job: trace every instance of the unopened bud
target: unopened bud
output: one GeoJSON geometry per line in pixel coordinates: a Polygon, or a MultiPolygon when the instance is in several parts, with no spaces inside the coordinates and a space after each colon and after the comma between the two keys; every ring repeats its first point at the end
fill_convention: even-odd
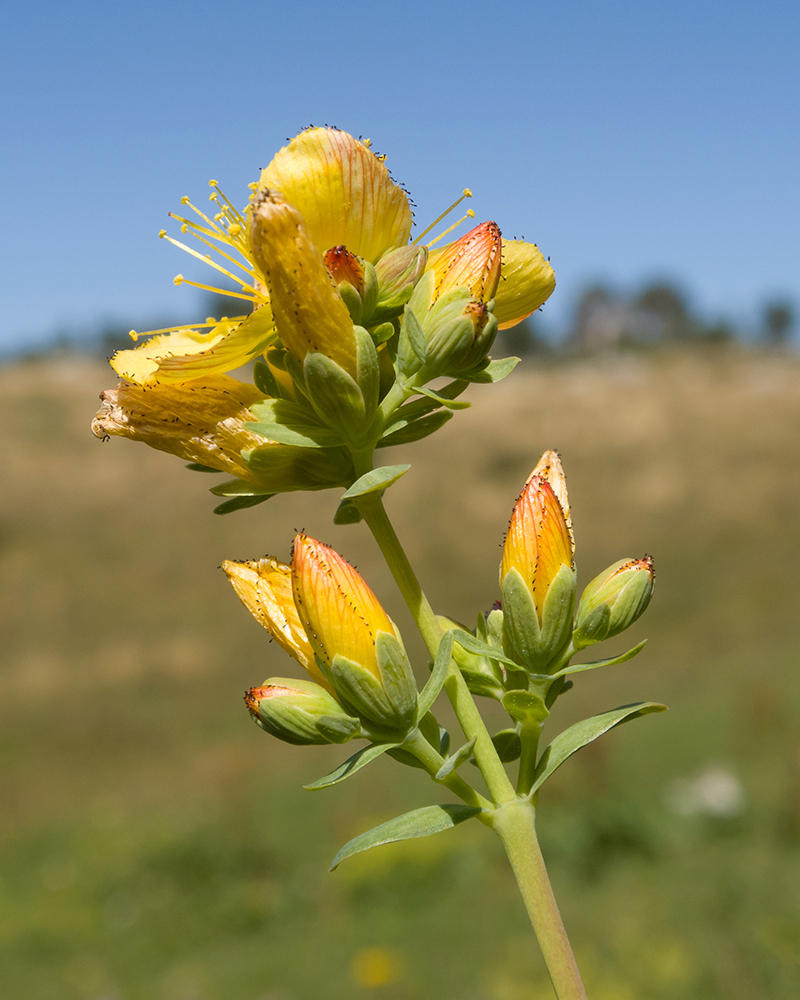
{"type": "MultiPolygon", "coordinates": [[[[453,657],[472,694],[494,698],[499,701],[505,692],[502,680],[502,673],[489,658],[466,650],[456,642],[453,646],[453,657]]],[[[437,616],[439,622],[445,630],[457,628],[469,631],[464,626],[444,616],[437,616]]]]}
{"type": "Polygon", "coordinates": [[[347,714],[333,696],[315,682],[282,678],[270,678],[260,687],[250,689],[245,696],[245,702],[256,723],[269,733],[286,742],[297,745],[343,743],[357,735],[361,728],[359,720],[347,714]]]}
{"type": "Polygon", "coordinates": [[[386,253],[376,264],[375,269],[378,287],[375,311],[370,321],[376,323],[384,322],[397,316],[402,312],[403,307],[409,300],[414,289],[425,269],[427,258],[427,250],[421,246],[409,245],[386,253]]]}
{"type": "Polygon", "coordinates": [[[582,594],[577,614],[577,621],[574,637],[575,646],[579,649],[614,636],[627,629],[641,616],[651,599],[655,577],[652,557],[646,555],[643,559],[622,560],[610,567],[591,581],[582,594]]]}
{"type": "Polygon", "coordinates": [[[453,376],[474,368],[485,359],[497,333],[497,321],[484,303],[472,297],[466,289],[461,288],[448,292],[436,301],[421,324],[426,342],[426,354],[425,367],[432,376],[443,374],[453,376]]]}

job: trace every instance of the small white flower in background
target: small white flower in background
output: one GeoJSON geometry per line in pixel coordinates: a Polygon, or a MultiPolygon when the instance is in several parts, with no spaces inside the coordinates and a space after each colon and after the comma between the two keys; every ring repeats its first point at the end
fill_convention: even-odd
{"type": "Polygon", "coordinates": [[[709,764],[692,777],[676,779],[669,783],[666,789],[665,798],[670,809],[678,815],[689,816],[697,815],[727,819],[732,819],[741,815],[746,807],[746,796],[742,784],[729,768],[718,764],[709,764]]]}

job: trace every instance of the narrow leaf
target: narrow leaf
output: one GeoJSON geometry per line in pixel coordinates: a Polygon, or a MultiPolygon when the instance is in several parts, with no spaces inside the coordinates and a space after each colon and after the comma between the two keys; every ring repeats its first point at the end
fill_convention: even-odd
{"type": "Polygon", "coordinates": [[[211,473],[220,474],[222,470],[206,466],[199,463],[187,463],[186,468],[192,471],[207,473],[211,473]]]}
{"type": "Polygon", "coordinates": [[[308,785],[303,787],[307,790],[317,790],[329,787],[344,780],[387,751],[399,745],[390,743],[372,744],[362,748],[325,776],[308,785]]]}
{"type": "Polygon", "coordinates": [[[476,371],[460,374],[461,378],[472,382],[483,383],[493,383],[501,380],[511,373],[520,361],[516,356],[491,361],[483,368],[476,371]]]}
{"type": "Polygon", "coordinates": [[[424,837],[452,828],[481,812],[479,808],[455,804],[424,807],[404,814],[378,826],[352,840],[339,851],[334,859],[330,869],[331,872],[345,859],[374,847],[403,840],[424,837]]]}
{"type": "Polygon", "coordinates": [[[512,762],[520,757],[521,751],[521,742],[520,737],[516,729],[506,729],[498,732],[492,738],[492,742],[502,762],[507,763],[512,762]]]}
{"type": "Polygon", "coordinates": [[[220,515],[224,515],[237,510],[257,505],[271,498],[274,494],[265,494],[254,496],[238,496],[228,500],[213,509],[213,513],[220,515]]]}
{"type": "Polygon", "coordinates": [[[559,766],[578,750],[617,725],[648,714],[665,711],[667,707],[658,703],[646,702],[624,706],[578,722],[557,736],[543,753],[537,766],[530,794],[534,794],[559,766]]]}
{"type": "Polygon", "coordinates": [[[543,723],[549,717],[549,712],[542,697],[534,692],[519,690],[510,690],[502,697],[502,704],[511,717],[516,721],[526,724],[530,723],[537,724],[543,723]]]}
{"type": "Polygon", "coordinates": [[[209,489],[213,495],[225,497],[258,496],[274,496],[275,492],[262,487],[258,487],[239,479],[234,479],[217,485],[209,489]]]}
{"type": "Polygon", "coordinates": [[[477,737],[473,737],[469,742],[461,747],[452,755],[448,758],[435,775],[435,780],[443,780],[463,763],[471,756],[477,737]]]}
{"type": "Polygon", "coordinates": [[[471,634],[463,630],[458,629],[453,631],[454,640],[466,650],[473,653],[484,656],[519,669],[519,665],[514,661],[506,657],[493,647],[483,642],[471,634]]]}
{"type": "Polygon", "coordinates": [[[471,408],[471,403],[464,400],[449,399],[436,391],[424,386],[419,386],[415,390],[435,401],[440,405],[452,410],[471,408]]]}
{"type": "Polygon", "coordinates": [[[362,476],[351,485],[343,495],[342,500],[350,499],[374,492],[383,491],[392,485],[408,471],[410,464],[381,467],[370,471],[362,476]]]}
{"type": "Polygon", "coordinates": [[[553,679],[570,674],[618,664],[631,660],[640,653],[646,644],[647,640],[644,640],[626,652],[614,657],[593,661],[586,663],[571,665],[552,675],[553,679]]]}
{"type": "Polygon", "coordinates": [[[436,700],[444,684],[452,657],[453,631],[448,631],[440,642],[434,662],[431,675],[419,696],[417,717],[420,719],[424,717],[436,700]]]}
{"type": "Polygon", "coordinates": [[[414,442],[434,433],[453,417],[452,411],[440,410],[401,425],[393,424],[393,429],[378,441],[376,447],[386,447],[414,442]]]}
{"type": "Polygon", "coordinates": [[[356,504],[350,500],[343,500],[340,503],[333,517],[334,524],[341,525],[357,523],[362,520],[362,516],[356,504]]]}

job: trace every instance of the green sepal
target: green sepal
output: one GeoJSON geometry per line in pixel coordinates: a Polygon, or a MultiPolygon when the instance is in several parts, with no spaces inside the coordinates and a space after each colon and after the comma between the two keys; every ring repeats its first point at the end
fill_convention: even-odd
{"type": "Polygon", "coordinates": [[[282,394],[279,389],[277,381],[273,373],[265,361],[258,359],[254,362],[253,369],[253,380],[256,387],[267,396],[273,398],[279,398],[282,394]]]}
{"type": "Polygon", "coordinates": [[[448,751],[450,742],[450,736],[447,730],[441,726],[430,711],[419,717],[417,728],[430,745],[439,752],[441,756],[445,757],[448,751]]]}
{"type": "Polygon", "coordinates": [[[309,352],[304,359],[303,368],[308,396],[317,415],[325,424],[338,434],[340,439],[360,441],[365,429],[366,415],[365,400],[359,385],[338,363],[320,352],[309,352]]]}
{"type": "Polygon", "coordinates": [[[521,359],[516,357],[508,357],[502,359],[490,360],[485,366],[476,368],[468,372],[459,372],[459,378],[470,382],[483,383],[492,383],[500,381],[509,375],[519,363],[521,359]]]}
{"type": "Polygon", "coordinates": [[[325,776],[310,784],[303,786],[306,790],[318,790],[332,786],[344,780],[381,755],[399,744],[383,743],[379,744],[371,744],[362,748],[325,776]]]}
{"type": "Polygon", "coordinates": [[[337,284],[338,291],[350,315],[353,324],[360,324],[364,313],[362,300],[357,290],[350,282],[343,280],[337,284]]]}
{"type": "Polygon", "coordinates": [[[452,410],[456,410],[470,408],[472,404],[468,401],[462,400],[451,399],[430,388],[423,386],[417,386],[416,391],[428,397],[440,405],[452,410]]]}
{"type": "Polygon", "coordinates": [[[222,470],[203,465],[201,463],[187,463],[185,467],[192,471],[204,473],[211,473],[220,474],[222,470]]]}
{"type": "Polygon", "coordinates": [[[578,722],[557,736],[542,754],[536,769],[532,786],[529,795],[534,795],[551,774],[574,753],[617,725],[651,713],[666,711],[666,706],[660,703],[644,702],[624,706],[578,722]]]}
{"type": "Polygon", "coordinates": [[[397,714],[401,726],[407,726],[417,718],[418,693],[415,679],[404,647],[395,635],[378,629],[375,638],[375,651],[384,691],[389,702],[397,714]]]}
{"type": "Polygon", "coordinates": [[[461,765],[471,757],[473,749],[475,745],[477,737],[473,737],[470,741],[462,746],[453,754],[447,758],[434,777],[438,781],[442,781],[461,765]]]}
{"type": "Polygon", "coordinates": [[[368,723],[392,732],[402,731],[404,735],[413,720],[415,704],[408,710],[398,712],[397,708],[391,702],[381,682],[367,668],[337,653],[331,664],[331,678],[337,693],[346,706],[351,708],[368,723]]]}
{"type": "Polygon", "coordinates": [[[244,429],[259,435],[272,442],[306,448],[323,448],[342,445],[341,435],[316,421],[303,406],[287,400],[279,399],[270,399],[252,405],[250,409],[256,419],[251,423],[244,424],[244,429]]]}
{"type": "Polygon", "coordinates": [[[499,731],[492,738],[492,742],[498,755],[503,763],[509,763],[518,759],[521,754],[521,740],[516,728],[510,728],[499,731]]]}
{"type": "Polygon", "coordinates": [[[399,841],[432,835],[451,828],[481,813],[480,808],[456,804],[448,804],[425,807],[411,811],[386,822],[355,838],[346,844],[336,855],[330,868],[331,872],[345,859],[374,847],[399,841]]]}
{"type": "Polygon", "coordinates": [[[399,480],[411,467],[407,464],[403,464],[376,468],[363,475],[349,487],[342,497],[342,501],[349,500],[374,492],[382,492],[399,480]]]}
{"type": "Polygon", "coordinates": [[[434,661],[431,675],[418,698],[417,718],[421,719],[426,716],[441,691],[447,676],[452,655],[453,643],[453,632],[448,630],[440,641],[434,661]]]}
{"type": "Polygon", "coordinates": [[[363,321],[370,321],[374,313],[376,308],[379,290],[379,285],[375,267],[372,263],[359,257],[359,262],[363,268],[364,276],[364,286],[361,296],[363,321]]]}
{"type": "Polygon", "coordinates": [[[213,513],[219,515],[225,515],[235,511],[257,505],[271,498],[274,494],[264,494],[266,495],[248,496],[240,496],[226,501],[213,509],[213,513]]]}
{"type": "Polygon", "coordinates": [[[571,665],[551,675],[554,679],[571,674],[619,664],[631,660],[641,652],[647,643],[646,638],[631,649],[626,652],[613,657],[585,663],[571,665]]]}
{"type": "Polygon", "coordinates": [[[543,602],[541,632],[541,654],[548,662],[567,644],[571,633],[575,604],[576,586],[575,570],[563,563],[552,581],[543,602]]]}
{"type": "Polygon", "coordinates": [[[542,697],[534,692],[519,690],[511,690],[504,695],[502,701],[503,706],[511,717],[516,721],[524,725],[541,725],[550,714],[542,697]]]}
{"type": "Polygon", "coordinates": [[[383,322],[370,331],[373,342],[376,346],[386,342],[391,339],[395,332],[395,327],[393,323],[389,322],[383,322]]]}
{"type": "Polygon", "coordinates": [[[234,479],[214,486],[208,491],[216,496],[228,497],[251,496],[261,496],[270,497],[275,495],[275,490],[271,491],[266,488],[256,486],[239,479],[234,479]]]}
{"type": "Polygon", "coordinates": [[[522,664],[529,669],[535,670],[546,662],[541,653],[541,630],[531,591],[516,568],[512,567],[506,574],[502,584],[503,630],[503,644],[506,652],[514,662],[522,664]]]}
{"type": "Polygon", "coordinates": [[[380,374],[379,360],[375,344],[369,332],[363,326],[354,326],[354,332],[357,344],[356,361],[356,381],[362,393],[366,421],[371,421],[379,402],[380,374]]]}
{"type": "Polygon", "coordinates": [[[601,604],[582,618],[574,633],[575,642],[580,650],[592,644],[603,641],[607,636],[610,629],[611,619],[611,610],[608,604],[601,604]]]}
{"type": "Polygon", "coordinates": [[[316,726],[319,732],[330,742],[335,744],[347,742],[361,732],[361,721],[352,717],[337,714],[317,717],[316,726]]]}
{"type": "Polygon", "coordinates": [[[408,304],[404,310],[400,326],[397,357],[398,371],[404,376],[414,375],[421,368],[425,358],[425,336],[417,315],[408,304]]]}
{"type": "Polygon", "coordinates": [[[377,443],[376,447],[387,447],[414,442],[420,440],[436,431],[452,418],[453,412],[440,410],[429,414],[419,419],[409,422],[398,422],[401,426],[393,425],[393,429],[390,433],[386,433],[377,443]]]}

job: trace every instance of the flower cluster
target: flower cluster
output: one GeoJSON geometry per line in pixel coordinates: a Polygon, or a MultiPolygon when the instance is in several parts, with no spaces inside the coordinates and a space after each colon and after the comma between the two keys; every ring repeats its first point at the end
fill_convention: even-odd
{"type": "MultiPolygon", "coordinates": [[[[515,325],[543,304],[556,286],[553,270],[534,244],[503,239],[496,223],[487,221],[446,246],[435,247],[455,226],[425,244],[428,229],[411,241],[412,217],[409,199],[368,143],[331,128],[310,128],[280,150],[252,187],[248,205],[240,212],[212,180],[213,216],[184,201],[196,217],[174,216],[182,231],[198,240],[207,253],[160,233],[235,284],[245,312],[242,316],[154,332],[135,347],[117,352],[110,362],[124,382],[106,393],[92,427],[97,436],[120,435],[174,454],[203,469],[230,473],[236,478],[211,490],[229,499],[220,511],[252,504],[279,492],[352,485],[361,458],[379,447],[405,443],[432,433],[452,415],[453,401],[471,381],[494,382],[513,368],[513,361],[491,363],[489,352],[498,329],[515,325]],[[228,373],[252,362],[253,383],[243,383],[228,373]],[[441,376],[454,380],[435,392],[426,385],[441,376]]],[[[180,275],[174,280],[229,294],[229,290],[191,282],[180,275]]]]}

